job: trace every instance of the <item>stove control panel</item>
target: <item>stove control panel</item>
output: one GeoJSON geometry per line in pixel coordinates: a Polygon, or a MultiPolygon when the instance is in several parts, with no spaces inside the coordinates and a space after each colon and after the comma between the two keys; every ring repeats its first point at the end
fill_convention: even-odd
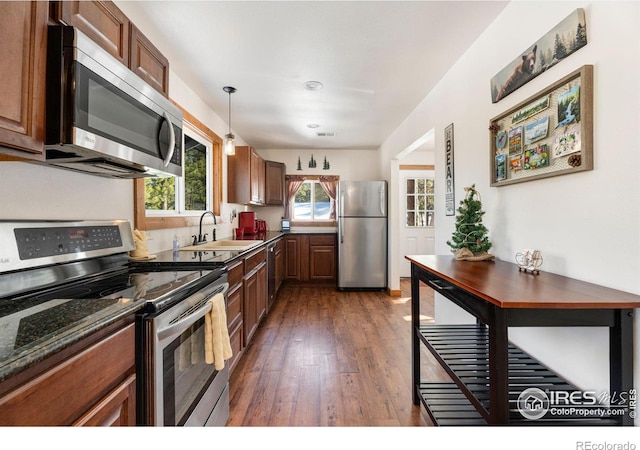
{"type": "Polygon", "coordinates": [[[117,225],[100,226],[96,225],[74,226],[19,228],[14,229],[19,258],[24,260],[70,254],[79,254],[104,249],[117,248],[123,245],[120,229],[117,225]]]}

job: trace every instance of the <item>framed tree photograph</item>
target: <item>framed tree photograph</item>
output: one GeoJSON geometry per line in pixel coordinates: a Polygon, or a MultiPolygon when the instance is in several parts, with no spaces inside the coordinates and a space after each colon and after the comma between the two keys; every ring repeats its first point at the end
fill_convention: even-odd
{"type": "Polygon", "coordinates": [[[593,170],[593,65],[586,65],[569,74],[550,86],[505,112],[491,119],[489,128],[490,136],[491,186],[500,186],[589,170],[593,170]],[[507,133],[509,143],[501,146],[496,144],[501,133],[507,133]]]}

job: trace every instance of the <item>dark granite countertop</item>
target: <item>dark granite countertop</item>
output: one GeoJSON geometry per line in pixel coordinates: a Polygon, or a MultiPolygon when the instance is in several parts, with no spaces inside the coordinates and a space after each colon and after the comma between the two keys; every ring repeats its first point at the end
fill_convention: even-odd
{"type": "MultiPolygon", "coordinates": [[[[154,259],[142,261],[131,261],[130,264],[136,267],[148,267],[174,269],[177,267],[200,268],[204,269],[208,268],[225,266],[237,258],[241,257],[250,253],[276,239],[284,234],[280,232],[266,232],[258,235],[246,236],[243,240],[262,240],[264,244],[242,251],[237,250],[203,251],[189,251],[181,250],[177,252],[170,250],[157,253],[154,259]]],[[[225,241],[232,239],[220,239],[225,241]]]]}
{"type": "Polygon", "coordinates": [[[16,301],[8,299],[0,300],[0,382],[17,373],[40,362],[55,353],[83,339],[101,329],[127,316],[133,314],[145,305],[145,301],[128,298],[119,299],[57,299],[34,305],[26,309],[16,301]]]}
{"type": "MultiPolygon", "coordinates": [[[[203,268],[218,267],[227,265],[237,258],[242,257],[258,249],[260,245],[247,250],[239,251],[219,250],[221,251],[185,251],[183,250],[176,252],[169,250],[157,253],[155,258],[151,260],[141,261],[131,261],[131,265],[138,267],[175,268],[178,266],[184,266],[196,268],[203,268]]],[[[310,228],[306,230],[298,230],[286,232],[276,231],[271,231],[254,235],[249,235],[239,240],[259,240],[264,241],[262,245],[266,245],[275,240],[288,234],[336,234],[336,231],[316,230],[310,228]]],[[[223,242],[232,238],[223,238],[223,242]]]]}

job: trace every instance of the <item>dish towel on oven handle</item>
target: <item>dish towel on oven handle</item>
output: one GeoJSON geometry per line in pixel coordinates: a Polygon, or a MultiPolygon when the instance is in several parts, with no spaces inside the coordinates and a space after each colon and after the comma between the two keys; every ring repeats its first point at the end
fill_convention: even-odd
{"type": "Polygon", "coordinates": [[[224,362],[233,356],[227,327],[226,308],[223,293],[217,293],[210,301],[212,305],[211,311],[205,317],[205,362],[208,364],[215,364],[215,370],[222,370],[224,367],[224,362]]]}

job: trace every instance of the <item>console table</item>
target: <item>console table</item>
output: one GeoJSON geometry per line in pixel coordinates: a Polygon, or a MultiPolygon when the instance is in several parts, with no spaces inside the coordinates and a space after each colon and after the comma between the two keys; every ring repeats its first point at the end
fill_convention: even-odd
{"type": "Polygon", "coordinates": [[[611,414],[604,417],[585,417],[578,414],[546,415],[538,420],[523,416],[517,407],[520,394],[526,389],[536,387],[547,393],[553,391],[574,392],[578,389],[508,341],[508,327],[600,326],[609,328],[610,393],[633,393],[633,309],[640,307],[640,296],[545,272],[535,275],[519,271],[517,265],[497,260],[480,262],[460,261],[448,256],[419,255],[406,257],[411,263],[412,335],[412,383],[414,404],[423,404],[436,425],[555,425],[633,425],[634,408],[628,401],[624,415],[611,414]],[[420,288],[421,281],[475,317],[476,325],[420,325],[420,288]],[[422,383],[420,376],[420,345],[425,345],[454,380],[447,383],[422,383]]]}

